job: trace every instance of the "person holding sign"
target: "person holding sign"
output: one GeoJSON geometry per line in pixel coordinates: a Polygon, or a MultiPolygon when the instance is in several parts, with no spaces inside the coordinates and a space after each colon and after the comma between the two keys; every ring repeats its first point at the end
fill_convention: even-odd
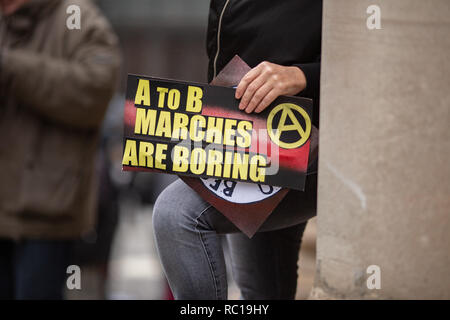
{"type": "MultiPolygon", "coordinates": [[[[227,299],[227,285],[226,270],[220,235],[226,234],[230,247],[234,276],[244,299],[294,299],[297,283],[297,262],[302,235],[308,219],[315,215],[316,205],[317,173],[307,177],[304,192],[291,190],[251,239],[239,232],[236,226],[183,182],[178,180],[168,187],[159,197],[154,208],[153,223],[157,247],[166,276],[176,299],[227,299]]],[[[284,95],[300,95],[314,100],[313,123],[318,128],[318,106],[320,75],[321,31],[322,1],[311,0],[261,1],[211,0],[207,40],[209,62],[209,82],[237,54],[253,68],[242,79],[236,89],[235,98],[240,100],[238,108],[244,113],[261,112],[278,97],[284,95]]]]}

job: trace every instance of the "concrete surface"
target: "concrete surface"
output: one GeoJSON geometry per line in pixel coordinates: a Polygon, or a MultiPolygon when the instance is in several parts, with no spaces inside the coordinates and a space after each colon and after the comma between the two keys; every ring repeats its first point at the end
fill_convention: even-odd
{"type": "Polygon", "coordinates": [[[319,170],[317,270],[312,298],[339,298],[450,299],[450,294],[450,129],[450,1],[392,0],[367,1],[355,0],[324,0],[319,170]],[[366,27],[367,7],[376,3],[381,9],[381,30],[370,30],[366,27]],[[369,289],[367,268],[372,265],[380,266],[381,289],[369,289]]]}

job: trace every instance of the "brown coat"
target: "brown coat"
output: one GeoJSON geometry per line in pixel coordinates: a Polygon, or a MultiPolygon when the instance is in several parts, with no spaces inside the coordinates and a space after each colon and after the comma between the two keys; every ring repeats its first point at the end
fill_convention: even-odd
{"type": "Polygon", "coordinates": [[[0,62],[0,237],[15,238],[45,238],[50,239],[78,237],[90,229],[95,221],[96,197],[95,160],[98,132],[108,103],[114,89],[120,63],[117,40],[108,23],[93,4],[87,0],[32,0],[14,15],[0,20],[0,43],[1,47],[0,62]],[[81,9],[81,30],[68,30],[66,20],[71,15],[65,12],[69,5],[78,5],[81,9]]]}

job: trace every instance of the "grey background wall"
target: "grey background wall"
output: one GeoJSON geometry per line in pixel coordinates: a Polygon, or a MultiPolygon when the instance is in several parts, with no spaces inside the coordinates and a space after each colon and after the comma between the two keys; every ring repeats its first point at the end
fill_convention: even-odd
{"type": "Polygon", "coordinates": [[[450,54],[450,0],[423,1],[419,0],[374,1],[348,0],[324,0],[324,8],[319,175],[317,269],[312,298],[450,298],[450,54]],[[370,30],[366,27],[367,7],[373,4],[380,5],[382,30],[370,30]],[[366,282],[370,275],[366,271],[370,265],[379,265],[381,274],[381,289],[368,289],[366,282]]]}

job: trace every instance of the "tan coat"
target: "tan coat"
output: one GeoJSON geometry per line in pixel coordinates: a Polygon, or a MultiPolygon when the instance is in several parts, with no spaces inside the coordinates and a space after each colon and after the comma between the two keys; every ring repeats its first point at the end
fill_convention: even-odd
{"type": "Polygon", "coordinates": [[[57,239],[78,237],[91,228],[95,220],[96,199],[95,158],[99,130],[108,102],[114,90],[120,62],[117,39],[107,22],[90,0],[32,0],[12,16],[0,20],[0,43],[1,47],[0,64],[0,236],[14,239],[27,238],[57,239]],[[71,15],[65,12],[69,5],[78,5],[81,9],[81,30],[68,30],[66,20],[71,15]]]}

